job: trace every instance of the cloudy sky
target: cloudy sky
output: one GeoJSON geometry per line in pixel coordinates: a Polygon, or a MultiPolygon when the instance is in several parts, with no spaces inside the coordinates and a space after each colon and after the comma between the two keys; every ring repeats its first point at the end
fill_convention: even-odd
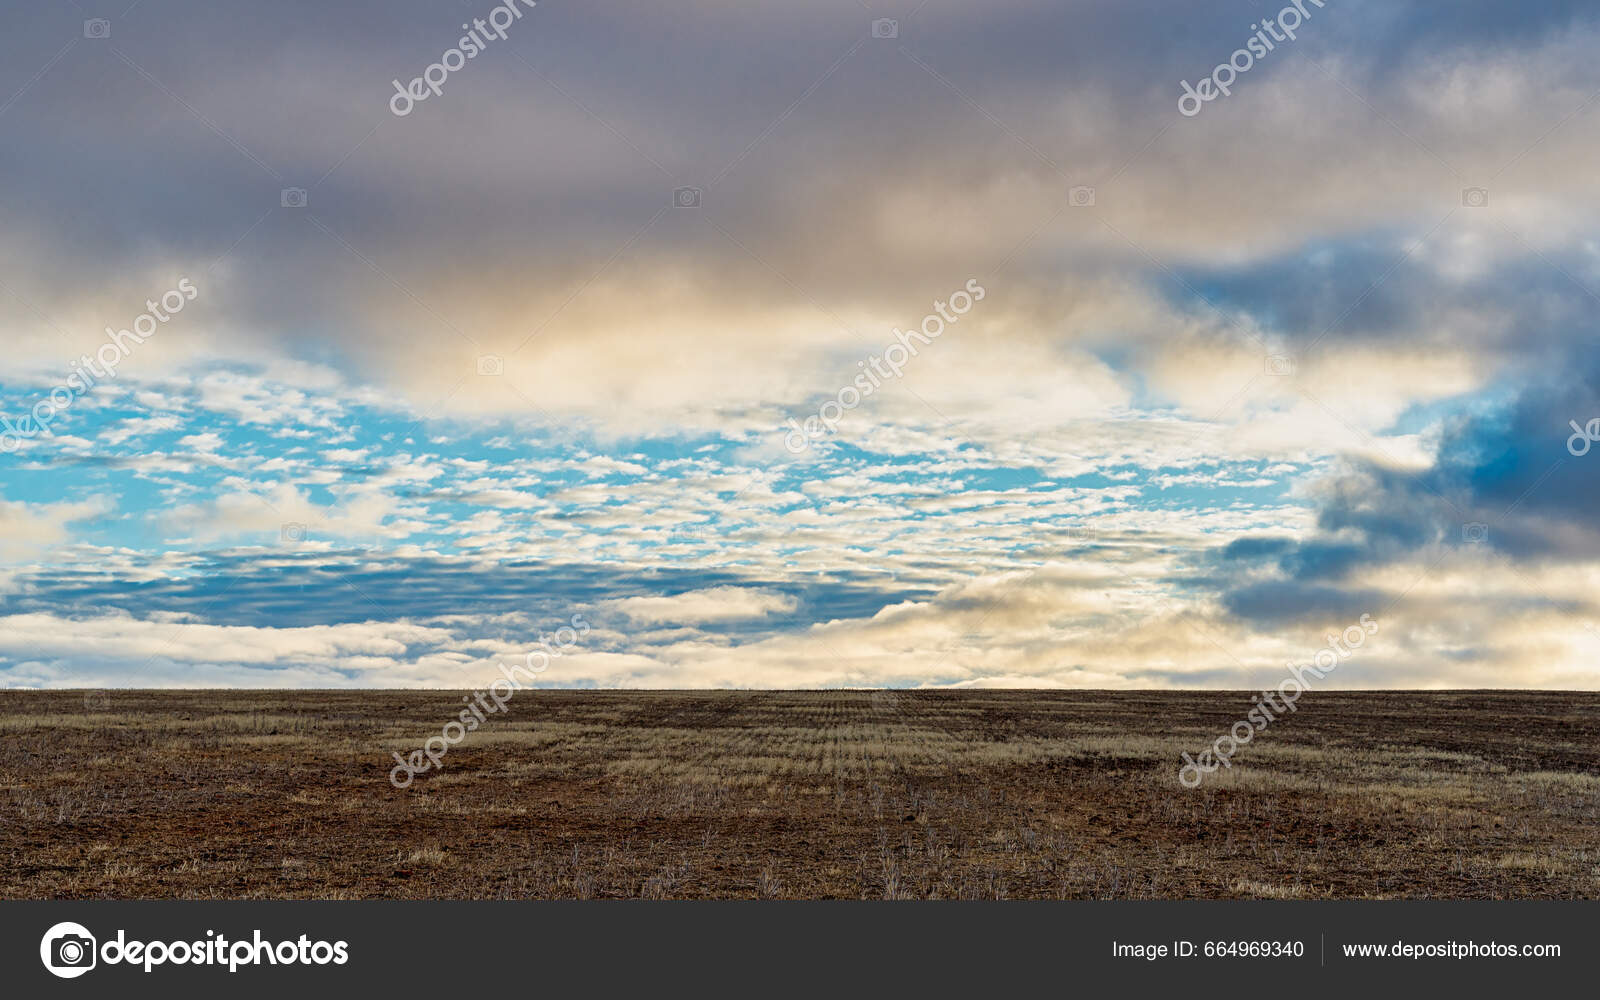
{"type": "Polygon", "coordinates": [[[1367,613],[1380,629],[1324,682],[1329,687],[1599,687],[1600,453],[1582,454],[1600,407],[1599,19],[1592,4],[1309,0],[1280,10],[1277,0],[642,2],[350,2],[3,0],[0,52],[0,686],[470,686],[579,613],[593,628],[543,676],[558,686],[899,686],[1246,687],[1273,683],[1367,613]]]}

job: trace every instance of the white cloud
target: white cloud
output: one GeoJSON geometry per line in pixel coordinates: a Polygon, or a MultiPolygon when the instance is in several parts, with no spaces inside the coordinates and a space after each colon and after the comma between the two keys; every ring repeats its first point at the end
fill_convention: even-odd
{"type": "Polygon", "coordinates": [[[723,586],[658,597],[633,597],[605,602],[604,607],[627,616],[632,621],[644,624],[709,624],[754,619],[793,611],[798,603],[794,598],[777,592],[732,586],[723,586]]]}

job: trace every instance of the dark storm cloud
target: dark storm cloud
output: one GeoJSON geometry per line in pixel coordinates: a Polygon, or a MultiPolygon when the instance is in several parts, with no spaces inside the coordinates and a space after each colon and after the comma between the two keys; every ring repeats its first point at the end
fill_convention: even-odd
{"type": "Polygon", "coordinates": [[[1582,424],[1600,413],[1600,357],[1571,356],[1567,370],[1549,373],[1522,391],[1505,410],[1463,420],[1443,437],[1436,466],[1415,477],[1371,468],[1334,496],[1320,514],[1319,526],[1331,532],[1352,527],[1382,551],[1413,548],[1435,539],[1449,545],[1484,544],[1514,559],[1563,561],[1592,559],[1600,554],[1600,526],[1594,518],[1595,498],[1600,490],[1600,464],[1568,453],[1573,419],[1582,424]],[[1460,529],[1463,523],[1484,524],[1483,532],[1460,529]]]}
{"type": "Polygon", "coordinates": [[[1248,585],[1225,594],[1224,605],[1228,611],[1243,618],[1271,627],[1285,624],[1321,620],[1353,620],[1386,604],[1384,593],[1370,589],[1349,589],[1276,581],[1269,583],[1248,585]]]}
{"type": "MultiPolygon", "coordinates": [[[[213,275],[231,326],[341,358],[367,340],[387,337],[363,304],[437,282],[469,298],[542,281],[569,288],[663,207],[678,183],[713,189],[720,223],[803,287],[869,288],[939,245],[879,245],[858,224],[888,198],[925,188],[930,199],[1028,174],[1065,188],[1064,175],[1108,176],[1171,118],[1178,79],[1197,76],[1241,44],[1257,11],[1140,3],[937,3],[869,11],[851,0],[805,5],[578,3],[545,0],[403,120],[389,115],[390,80],[415,77],[492,3],[221,3],[140,5],[114,21],[110,39],[83,39],[76,7],[31,5],[15,11],[0,45],[0,92],[20,91],[55,52],[73,46],[0,115],[0,165],[9,188],[29,194],[8,204],[9,253],[39,303],[128,279],[128,265],[206,267],[226,254],[230,266],[213,275]],[[1128,124],[1118,132],[1066,128],[1082,107],[1128,124]],[[871,14],[906,15],[895,41],[865,38],[871,14]],[[311,189],[308,213],[276,211],[284,187],[311,189]],[[853,254],[874,260],[866,275],[853,254]]],[[[1398,37],[1412,54],[1479,45],[1530,44],[1572,24],[1581,6],[1556,3],[1509,13],[1490,3],[1452,7],[1334,2],[1317,12],[1307,51],[1358,54],[1398,37]]],[[[1262,297],[1285,324],[1315,326],[1346,305],[1374,266],[1353,246],[1312,294],[1273,293],[1245,279],[1233,292],[1246,301],[1262,297]]],[[[647,254],[770,283],[772,277],[717,232],[665,220],[641,246],[647,254]]],[[[1371,295],[1351,322],[1382,328],[1415,310],[1397,286],[1371,295]]],[[[1292,53],[1287,50],[1249,82],[1261,95],[1292,53]]],[[[410,325],[440,332],[436,317],[413,315],[410,325]]],[[[1386,108],[1396,94],[1368,98],[1386,108]]]]}
{"type": "MultiPolygon", "coordinates": [[[[1213,567],[1238,574],[1222,599],[1232,612],[1260,622],[1341,614],[1358,605],[1369,607],[1382,595],[1360,583],[1368,571],[1434,550],[1485,549],[1529,571],[1542,564],[1579,564],[1600,558],[1600,523],[1595,517],[1600,478],[1599,450],[1575,457],[1569,450],[1573,420],[1581,427],[1600,415],[1600,357],[1581,349],[1497,411],[1458,420],[1442,438],[1434,466],[1416,473],[1365,463],[1334,480],[1323,493],[1317,519],[1318,535],[1304,542],[1264,536],[1240,538],[1219,549],[1206,561],[1213,567]],[[1264,568],[1271,578],[1258,579],[1264,568]]],[[[1571,602],[1554,602],[1551,606],[1571,612],[1571,602]]]]}
{"type": "MultiPolygon", "coordinates": [[[[1450,274],[1436,257],[1427,253],[1407,253],[1397,232],[1388,232],[1364,238],[1308,245],[1284,254],[1226,268],[1184,268],[1166,289],[1175,302],[1187,299],[1197,287],[1217,306],[1254,317],[1265,330],[1281,335],[1290,346],[1315,344],[1334,349],[1351,343],[1452,352],[1492,351],[1503,364],[1533,371],[1568,354],[1574,341],[1594,334],[1596,298],[1576,277],[1592,268],[1592,250],[1582,246],[1499,260],[1487,272],[1466,277],[1450,274]],[[1481,327],[1441,319],[1483,320],[1481,327]]],[[[1445,237],[1457,235],[1458,229],[1444,229],[1445,237]]],[[[1458,212],[1457,223],[1471,220],[1458,212]]],[[[1437,209],[1442,219],[1448,207],[1437,209]]]]}

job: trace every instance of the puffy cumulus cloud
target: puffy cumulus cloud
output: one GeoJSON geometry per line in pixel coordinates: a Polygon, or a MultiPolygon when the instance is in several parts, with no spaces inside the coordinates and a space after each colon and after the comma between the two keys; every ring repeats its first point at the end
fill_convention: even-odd
{"type": "Polygon", "coordinates": [[[0,499],[0,562],[17,562],[37,556],[54,546],[68,542],[72,537],[72,525],[107,515],[116,509],[116,501],[108,496],[95,496],[81,501],[52,503],[33,503],[0,499]]]}
{"type": "Polygon", "coordinates": [[[288,482],[261,487],[235,479],[223,483],[224,491],[206,502],[175,507],[160,518],[167,529],[180,537],[203,542],[265,534],[284,535],[288,541],[327,545],[329,538],[338,539],[375,537],[402,538],[425,525],[403,518],[407,507],[391,494],[369,484],[337,488],[337,502],[325,505],[313,502],[303,490],[288,482]]]}
{"type": "MultiPolygon", "coordinates": [[[[1464,564],[1425,587],[1418,587],[1419,565],[1377,581],[1369,602],[1303,615],[1291,625],[1268,631],[1212,601],[1198,601],[1159,579],[1072,565],[1049,566],[966,581],[922,600],[892,605],[868,617],[815,623],[809,628],[736,644],[690,630],[652,635],[601,627],[592,636],[599,648],[578,652],[545,678],[549,683],[650,688],[880,686],[1070,687],[1087,688],[1260,687],[1278,684],[1292,664],[1307,664],[1335,637],[1370,615],[1375,631],[1340,661],[1318,688],[1519,687],[1600,688],[1592,663],[1600,638],[1556,602],[1532,601],[1510,573],[1485,584],[1482,567],[1464,564]],[[1461,601],[1463,586],[1478,579],[1475,599],[1461,601]]],[[[1593,587],[1593,571],[1545,587],[1593,587]]]]}
{"type": "MultiPolygon", "coordinates": [[[[979,578],[954,585],[926,599],[893,604],[867,617],[819,622],[806,628],[739,643],[688,630],[643,635],[600,623],[581,649],[543,678],[553,684],[654,688],[879,686],[1144,687],[1217,686],[1245,687],[1276,682],[1288,661],[1307,662],[1324,643],[1320,633],[1309,628],[1281,636],[1264,636],[1215,608],[1180,603],[1178,591],[1152,577],[1139,576],[1131,589],[1128,573],[1064,564],[979,578]]],[[[1379,649],[1362,655],[1369,662],[1368,685],[1393,661],[1379,649]]],[[[1328,619],[1323,627],[1337,632],[1356,621],[1328,619]]],[[[487,664],[469,675],[480,683],[494,676],[487,664]]],[[[1151,561],[1130,571],[1151,573],[1159,564],[1151,561]]],[[[1329,680],[1329,686],[1351,686],[1342,679],[1329,680]]]]}
{"type": "Polygon", "coordinates": [[[665,596],[625,598],[605,603],[602,607],[626,616],[631,621],[642,624],[707,624],[763,617],[774,614],[791,612],[797,607],[797,601],[793,596],[765,590],[736,587],[716,587],[665,596]]]}
{"type": "Polygon", "coordinates": [[[139,619],[125,613],[69,619],[46,613],[0,616],[0,668],[9,686],[136,686],[159,687],[203,686],[321,687],[371,683],[376,676],[392,683],[393,674],[418,658],[418,650],[432,650],[455,638],[450,631],[402,622],[371,622],[297,628],[221,626],[198,621],[139,619]]]}

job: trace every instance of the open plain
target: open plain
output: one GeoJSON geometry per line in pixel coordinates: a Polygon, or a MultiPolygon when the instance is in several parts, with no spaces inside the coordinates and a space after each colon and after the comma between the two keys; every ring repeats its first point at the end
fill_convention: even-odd
{"type": "Polygon", "coordinates": [[[1199,753],[1250,708],[1249,693],[1053,691],[523,692],[403,791],[391,785],[392,752],[410,753],[459,713],[463,691],[17,691],[0,691],[0,898],[414,898],[1591,898],[1600,897],[1600,695],[1561,692],[1312,693],[1195,790],[1179,785],[1180,752],[1199,753]]]}

